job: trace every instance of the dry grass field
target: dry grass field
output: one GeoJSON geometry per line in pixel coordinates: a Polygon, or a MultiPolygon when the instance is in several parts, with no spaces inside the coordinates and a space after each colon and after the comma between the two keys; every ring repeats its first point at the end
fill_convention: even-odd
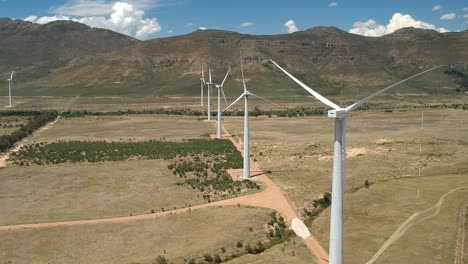
{"type": "Polygon", "coordinates": [[[0,258],[3,263],[113,263],[143,263],[152,264],[158,255],[164,255],[170,263],[184,263],[184,259],[196,258],[197,262],[203,258],[203,254],[218,254],[223,258],[227,255],[240,250],[236,246],[236,242],[252,243],[265,238],[264,226],[269,218],[269,210],[256,208],[234,207],[223,207],[197,210],[187,213],[149,220],[135,221],[126,223],[90,225],[45,229],[25,230],[0,232],[0,258]],[[222,247],[226,249],[226,253],[221,252],[222,247]]]}
{"type": "Polygon", "coordinates": [[[0,216],[0,225],[4,225],[90,219],[115,217],[150,213],[152,209],[157,212],[163,209],[169,210],[207,202],[196,191],[184,186],[176,186],[176,182],[181,181],[167,169],[168,161],[160,160],[133,160],[122,162],[88,163],[24,167],[10,166],[0,170],[0,207],[3,212],[0,216]]]}
{"type": "MultiPolygon", "coordinates": [[[[376,182],[385,179],[418,175],[418,165],[420,161],[423,175],[438,175],[468,170],[468,146],[466,135],[468,124],[468,116],[464,110],[429,110],[424,112],[424,125],[422,141],[422,156],[419,155],[420,143],[421,112],[360,112],[352,113],[348,121],[347,140],[347,168],[346,183],[348,191],[363,187],[365,180],[376,182]]],[[[274,118],[261,117],[250,119],[252,156],[257,160],[262,169],[272,171],[271,177],[280,187],[299,210],[326,191],[330,191],[332,170],[333,120],[326,117],[294,118],[274,118]]],[[[224,124],[231,133],[242,138],[242,118],[227,117],[224,124]]]]}
{"type": "MultiPolygon", "coordinates": [[[[454,263],[455,250],[457,239],[459,213],[468,201],[468,173],[456,175],[444,175],[383,181],[364,189],[349,193],[345,197],[345,258],[347,263],[366,263],[379,249],[398,227],[414,213],[423,211],[434,206],[445,193],[460,187],[467,187],[448,194],[441,204],[439,213],[434,209],[422,214],[415,219],[415,225],[411,227],[378,258],[374,263],[454,263]],[[418,187],[420,191],[420,196],[418,199],[418,187]]],[[[326,210],[312,225],[311,230],[320,240],[324,246],[328,246],[329,215],[330,211],[326,210]]]]}
{"type": "Polygon", "coordinates": [[[171,141],[178,140],[199,138],[204,135],[213,131],[213,126],[209,123],[200,121],[195,117],[160,116],[150,115],[133,115],[129,116],[90,116],[75,118],[63,118],[52,127],[45,133],[41,133],[29,138],[28,141],[32,143],[37,142],[45,142],[79,140],[99,140],[116,141],[132,139],[138,141],[144,141],[152,139],[159,139],[164,138],[171,141]]]}

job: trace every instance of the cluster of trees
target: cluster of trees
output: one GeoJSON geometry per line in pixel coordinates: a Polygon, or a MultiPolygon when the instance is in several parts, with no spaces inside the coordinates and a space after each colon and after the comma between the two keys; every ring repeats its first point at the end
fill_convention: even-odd
{"type": "Polygon", "coordinates": [[[0,115],[7,116],[11,116],[13,113],[17,115],[24,116],[35,115],[29,121],[28,123],[22,126],[17,130],[13,132],[9,135],[0,136],[0,152],[3,152],[11,148],[15,143],[33,133],[34,131],[57,118],[58,114],[56,111],[46,111],[42,112],[32,111],[9,111],[5,112],[1,112],[0,115]]]}
{"type": "Polygon", "coordinates": [[[468,91],[468,75],[463,73],[464,72],[460,70],[455,68],[451,68],[449,69],[444,71],[444,73],[448,75],[452,78],[455,83],[459,85],[456,89],[457,92],[462,93],[468,91]]]}
{"type": "Polygon", "coordinates": [[[242,167],[241,156],[229,140],[223,140],[194,139],[180,142],[171,142],[159,140],[152,140],[144,142],[134,142],[128,141],[115,142],[99,141],[60,141],[47,144],[39,143],[23,146],[18,152],[11,154],[10,159],[19,166],[36,164],[38,165],[68,163],[89,162],[119,161],[131,158],[154,159],[173,159],[177,157],[183,157],[200,155],[209,156],[223,156],[227,165],[233,168],[238,168],[242,167]]]}
{"type": "Polygon", "coordinates": [[[322,198],[312,200],[312,204],[313,208],[307,207],[303,209],[303,214],[306,218],[305,221],[306,225],[310,225],[311,223],[320,213],[331,205],[331,197],[332,197],[330,192],[325,192],[322,197],[322,198]]]}
{"type": "Polygon", "coordinates": [[[194,189],[196,189],[203,193],[203,198],[209,202],[216,198],[217,194],[225,198],[230,195],[236,194],[242,192],[245,188],[250,189],[258,189],[261,187],[256,183],[248,180],[242,181],[233,181],[226,171],[226,169],[242,167],[242,158],[239,152],[235,151],[226,155],[201,155],[193,157],[186,157],[187,160],[181,159],[168,166],[168,169],[172,170],[173,174],[185,180],[176,184],[180,186],[189,186],[194,189]]]}

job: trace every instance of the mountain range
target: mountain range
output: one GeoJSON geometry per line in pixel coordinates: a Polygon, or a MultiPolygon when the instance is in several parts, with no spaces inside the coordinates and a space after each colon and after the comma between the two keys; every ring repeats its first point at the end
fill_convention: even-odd
{"type": "MultiPolygon", "coordinates": [[[[42,25],[2,17],[0,21],[0,77],[5,85],[11,71],[16,71],[15,84],[17,95],[110,96],[178,96],[199,94],[201,64],[205,67],[205,77],[208,78],[208,67],[213,68],[213,81],[221,81],[229,66],[232,70],[225,88],[228,95],[237,95],[241,92],[239,58],[241,52],[248,84],[252,91],[275,97],[293,96],[305,93],[270,63],[269,58],[274,60],[309,85],[325,95],[352,94],[364,94],[422,70],[441,64],[446,64],[462,73],[468,71],[468,31],[441,33],[431,30],[405,28],[381,37],[366,37],[345,32],[333,27],[318,27],[290,34],[274,35],[250,35],[218,30],[199,30],[186,35],[142,41],[109,30],[93,28],[72,21],[57,21],[42,25]]],[[[456,95],[456,82],[441,70],[411,82],[403,87],[408,92],[440,93],[456,95]]],[[[0,95],[6,95],[6,89],[0,89],[0,95]]]]}

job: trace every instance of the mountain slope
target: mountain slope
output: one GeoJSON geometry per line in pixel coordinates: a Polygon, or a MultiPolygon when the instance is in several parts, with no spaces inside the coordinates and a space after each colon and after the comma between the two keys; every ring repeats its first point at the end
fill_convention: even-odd
{"type": "MultiPolygon", "coordinates": [[[[463,70],[468,69],[468,31],[442,34],[435,31],[409,28],[400,30],[380,38],[365,37],[348,33],[335,28],[325,27],[318,27],[290,34],[267,36],[256,36],[216,30],[196,31],[188,35],[137,42],[131,40],[120,48],[113,46],[110,51],[104,52],[98,47],[108,47],[97,40],[93,41],[94,49],[84,50],[95,55],[81,55],[79,48],[72,60],[44,75],[31,75],[26,71],[18,93],[26,95],[116,95],[139,96],[184,95],[197,95],[199,91],[199,81],[200,67],[202,63],[213,68],[214,81],[220,81],[228,67],[232,67],[232,73],[226,85],[227,95],[236,95],[240,92],[239,54],[242,50],[246,73],[250,89],[266,95],[279,96],[305,94],[301,89],[290,89],[295,85],[269,63],[269,59],[275,60],[307,83],[326,95],[349,94],[364,94],[423,69],[440,64],[454,65],[463,70]]],[[[454,85],[449,78],[438,71],[410,83],[404,88],[408,91],[440,92],[437,88],[454,85]]]]}
{"type": "MultiPolygon", "coordinates": [[[[55,68],[61,67],[72,60],[82,56],[91,56],[130,46],[139,42],[139,41],[130,37],[108,30],[91,28],[85,25],[79,23],[68,21],[56,21],[45,25],[41,25],[23,21],[2,18],[0,22],[0,72],[3,73],[12,70],[25,73],[25,79],[37,78],[47,74],[51,70],[55,68]]],[[[17,76],[21,78],[22,74],[17,76]]]]}

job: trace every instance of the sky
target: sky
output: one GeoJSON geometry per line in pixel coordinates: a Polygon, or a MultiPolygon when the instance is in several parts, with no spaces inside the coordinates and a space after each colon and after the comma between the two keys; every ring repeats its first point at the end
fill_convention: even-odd
{"type": "Polygon", "coordinates": [[[397,29],[410,26],[435,30],[442,32],[468,30],[468,1],[448,0],[389,0],[385,1],[369,0],[292,0],[288,1],[280,0],[122,0],[118,1],[106,0],[0,0],[0,16],[43,24],[56,20],[73,20],[94,27],[110,29],[142,40],[186,34],[199,29],[218,29],[258,35],[285,34],[307,29],[317,26],[333,26],[348,32],[367,36],[376,37],[391,33],[397,29]]]}

